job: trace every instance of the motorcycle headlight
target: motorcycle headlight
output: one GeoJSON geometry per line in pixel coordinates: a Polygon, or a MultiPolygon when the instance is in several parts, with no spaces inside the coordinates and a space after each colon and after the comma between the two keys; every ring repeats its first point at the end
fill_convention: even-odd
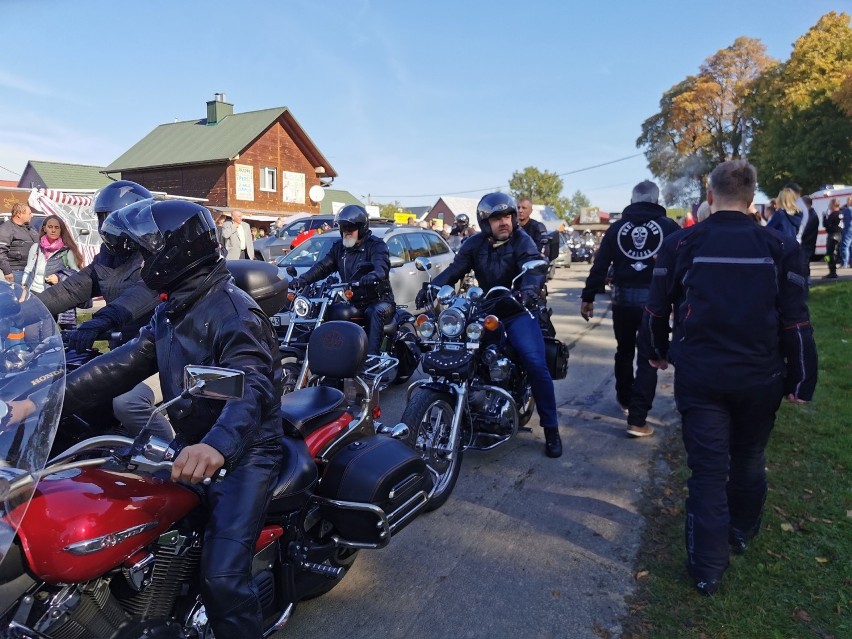
{"type": "Polygon", "coordinates": [[[483,326],[478,322],[473,322],[467,326],[466,331],[467,338],[472,341],[479,341],[481,337],[484,330],[483,326]]]}
{"type": "Polygon", "coordinates": [[[302,297],[297,297],[293,303],[293,309],[296,316],[300,318],[304,318],[308,316],[311,310],[311,304],[306,298],[302,297]]]}
{"type": "Polygon", "coordinates": [[[464,329],[465,323],[463,314],[458,310],[454,308],[450,308],[443,311],[440,315],[438,321],[438,327],[443,335],[450,338],[458,337],[464,329]]]}
{"type": "Polygon", "coordinates": [[[433,322],[429,321],[424,321],[417,326],[421,336],[425,339],[431,339],[435,332],[435,326],[433,322]]]}

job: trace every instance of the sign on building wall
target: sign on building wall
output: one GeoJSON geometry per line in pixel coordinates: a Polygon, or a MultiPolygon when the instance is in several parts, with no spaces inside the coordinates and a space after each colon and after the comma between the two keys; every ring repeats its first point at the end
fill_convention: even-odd
{"type": "Polygon", "coordinates": [[[304,204],[305,202],[306,179],[304,174],[294,172],[282,171],[282,198],[284,202],[304,204]]]}
{"type": "Polygon", "coordinates": [[[253,166],[247,165],[235,164],[236,186],[236,199],[246,201],[254,201],[254,193],[253,166]]]}

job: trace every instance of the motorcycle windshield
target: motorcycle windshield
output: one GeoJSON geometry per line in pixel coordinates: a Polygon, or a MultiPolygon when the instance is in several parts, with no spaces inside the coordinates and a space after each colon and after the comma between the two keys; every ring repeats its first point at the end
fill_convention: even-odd
{"type": "Polygon", "coordinates": [[[35,296],[24,297],[21,287],[0,281],[0,565],[5,558],[37,486],[40,473],[45,467],[60,417],[65,385],[65,356],[59,329],[44,305],[35,296]]]}

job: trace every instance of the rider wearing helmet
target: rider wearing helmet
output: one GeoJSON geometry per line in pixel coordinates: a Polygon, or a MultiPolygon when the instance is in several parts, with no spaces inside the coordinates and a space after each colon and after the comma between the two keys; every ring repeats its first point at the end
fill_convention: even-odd
{"type": "Polygon", "coordinates": [[[349,205],[340,210],[337,221],[342,240],[335,241],[328,253],[304,274],[290,281],[291,288],[299,288],[338,272],[342,282],[357,282],[351,302],[355,307],[364,312],[367,323],[368,354],[378,354],[382,343],[384,327],[394,315],[396,308],[389,280],[390,263],[389,250],[384,241],[374,236],[369,229],[369,218],[365,209],[357,205],[349,205]]]}
{"type": "MultiPolygon", "coordinates": [[[[112,331],[121,331],[124,340],[131,339],[150,318],[154,308],[159,301],[158,296],[140,281],[139,272],[142,262],[141,256],[135,249],[119,254],[113,253],[103,244],[99,253],[90,264],[56,284],[36,294],[53,315],[87,304],[94,297],[102,296],[107,304],[93,315],[92,319],[80,325],[69,340],[70,346],[79,352],[89,349],[102,334],[108,334],[112,331]]],[[[93,207],[98,217],[98,228],[100,232],[104,220],[111,212],[135,202],[154,197],[145,187],[133,182],[123,180],[109,184],[95,194],[93,207]]]]}
{"type": "MultiPolygon", "coordinates": [[[[512,280],[520,273],[522,264],[542,258],[531,237],[519,229],[516,202],[511,196],[499,192],[486,195],[480,201],[477,208],[477,217],[481,231],[463,244],[450,266],[432,280],[432,286],[453,285],[463,278],[470,270],[474,271],[480,287],[486,292],[495,286],[511,287],[512,280]]],[[[513,317],[504,319],[506,332],[529,376],[532,391],[546,439],[545,452],[550,457],[559,457],[563,451],[559,434],[553,381],[546,362],[544,339],[537,319],[530,313],[521,313],[513,317]]],[[[537,307],[546,276],[530,271],[521,280],[521,292],[528,307],[537,307]]],[[[426,287],[418,293],[416,304],[421,309],[426,303],[426,287]]]]}
{"type": "Polygon", "coordinates": [[[470,226],[469,215],[461,213],[455,217],[455,222],[450,234],[451,237],[457,236],[463,242],[469,237],[475,234],[476,231],[470,226]]]}
{"type": "Polygon", "coordinates": [[[262,637],[260,606],[249,568],[255,544],[284,459],[281,419],[278,413],[282,387],[282,371],[275,332],[269,320],[249,295],[234,285],[224,260],[220,257],[214,222],[208,210],[192,202],[170,200],[157,202],[145,201],[123,208],[107,218],[101,232],[111,248],[135,245],[144,258],[140,276],[147,286],[166,298],[136,339],[98,357],[68,376],[64,412],[69,412],[128,388],[158,370],[166,401],[180,396],[184,365],[203,363],[241,371],[245,374],[243,397],[225,400],[191,398],[178,401],[168,409],[172,424],[185,446],[174,459],[172,479],[198,483],[226,466],[228,474],[208,488],[205,501],[209,515],[202,552],[200,581],[206,612],[216,637],[262,637]]]}

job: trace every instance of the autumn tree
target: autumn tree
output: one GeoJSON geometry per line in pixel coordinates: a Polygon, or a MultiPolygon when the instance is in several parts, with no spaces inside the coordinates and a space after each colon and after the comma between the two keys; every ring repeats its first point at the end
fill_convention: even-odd
{"type": "Polygon", "coordinates": [[[513,197],[517,199],[529,198],[533,204],[541,204],[551,206],[559,216],[564,218],[569,201],[561,196],[563,188],[563,182],[557,173],[546,171],[541,171],[535,167],[527,167],[521,171],[514,171],[509,181],[509,186],[513,197]]]}
{"type": "Polygon", "coordinates": [[[649,168],[663,183],[663,193],[667,203],[699,201],[705,194],[705,178],[716,164],[723,161],[747,156],[753,136],[753,121],[745,103],[757,79],[774,65],[774,60],[766,55],[764,46],[760,40],[740,36],[731,46],[717,52],[702,64],[697,75],[691,75],[665,92],[660,101],[660,111],[645,121],[636,145],[644,150],[649,168]]]}
{"type": "Polygon", "coordinates": [[[590,207],[591,203],[588,197],[580,191],[578,190],[567,200],[567,204],[564,217],[568,220],[573,222],[580,214],[582,208],[590,207]]]}
{"type": "Polygon", "coordinates": [[[822,17],[809,31],[795,42],[789,60],[763,75],[750,102],[755,124],[755,138],[750,159],[757,169],[761,189],[768,194],[776,194],[787,181],[794,180],[808,193],[827,183],[852,183],[852,31],[849,14],[830,12],[822,17]]]}
{"type": "Polygon", "coordinates": [[[397,213],[402,213],[406,212],[398,200],[393,202],[379,205],[379,211],[380,217],[385,218],[390,220],[394,220],[397,213]]]}

